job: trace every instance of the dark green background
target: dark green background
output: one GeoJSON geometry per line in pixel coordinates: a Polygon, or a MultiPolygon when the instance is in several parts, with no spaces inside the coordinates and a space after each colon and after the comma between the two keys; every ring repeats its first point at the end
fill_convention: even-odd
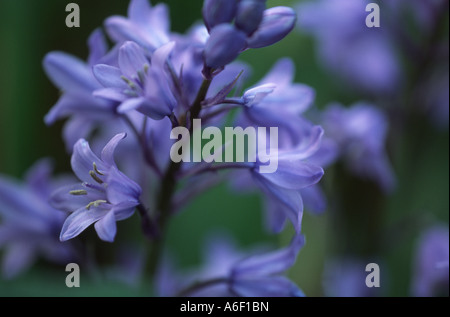
{"type": "MultiPolygon", "coordinates": [[[[68,29],[65,25],[65,6],[71,1],[49,0],[44,1],[22,0],[0,0],[0,173],[19,177],[40,157],[54,157],[57,172],[69,171],[69,161],[61,137],[62,122],[50,127],[44,126],[43,117],[58,98],[58,91],[45,76],[41,64],[44,55],[53,50],[61,50],[83,58],[87,56],[86,40],[92,30],[102,25],[105,18],[114,14],[126,15],[128,1],[111,0],[107,1],[75,0],[81,9],[81,28],[68,29]]],[[[390,282],[382,287],[384,295],[408,296],[414,246],[422,228],[437,221],[448,223],[449,192],[449,170],[448,131],[438,130],[424,117],[390,149],[398,179],[398,190],[380,204],[379,235],[382,255],[381,272],[390,282]]],[[[289,229],[280,236],[268,236],[262,228],[261,203],[257,195],[235,195],[224,185],[211,190],[197,200],[182,214],[175,218],[170,228],[169,244],[181,265],[190,266],[200,263],[201,248],[205,235],[218,229],[229,230],[244,248],[265,241],[275,245],[288,243],[292,233],[289,229]]],[[[345,91],[317,63],[312,40],[296,31],[280,43],[271,47],[244,53],[242,59],[248,61],[254,69],[253,83],[263,76],[279,57],[290,56],[297,65],[297,80],[315,88],[317,93],[316,106],[321,107],[334,100],[349,104],[362,98],[358,92],[345,91]]],[[[325,259],[342,251],[342,243],[358,243],[358,228],[347,228],[337,221],[331,210],[321,216],[305,214],[302,228],[308,242],[299,255],[297,264],[288,274],[309,296],[323,296],[321,277],[325,259]],[[341,236],[351,237],[349,241],[341,236]],[[353,234],[344,230],[353,230],[353,234]]],[[[101,277],[91,278],[82,272],[81,289],[66,289],[64,268],[48,265],[43,262],[13,281],[0,280],[0,296],[122,296],[147,295],[137,290],[101,277]]],[[[170,7],[173,31],[182,32],[201,16],[202,1],[166,0],[170,7]]],[[[328,192],[342,199],[362,201],[341,189],[346,186],[339,183],[340,169],[328,171],[323,181],[328,192]]],[[[120,224],[118,240],[140,239],[138,234],[127,235],[139,226],[137,216],[120,224]]],[[[114,251],[114,246],[99,242],[94,252],[107,253],[114,251]]],[[[272,1],[268,5],[291,5],[293,1],[272,1]]],[[[366,219],[362,209],[356,220],[366,219]]],[[[344,177],[342,182],[353,181],[344,177]]],[[[374,186],[365,187],[377,191],[374,186]]]]}

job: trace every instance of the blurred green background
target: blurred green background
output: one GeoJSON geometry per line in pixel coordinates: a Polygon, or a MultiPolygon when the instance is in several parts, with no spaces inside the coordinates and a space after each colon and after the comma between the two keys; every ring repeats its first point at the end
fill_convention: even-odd
{"type": "MultiPolygon", "coordinates": [[[[101,26],[106,17],[113,15],[126,15],[128,0],[93,1],[83,0],[75,1],[81,8],[81,27],[69,29],[65,24],[65,6],[72,1],[54,0],[37,1],[29,0],[0,0],[0,173],[20,177],[38,158],[54,157],[56,172],[70,171],[69,158],[65,151],[61,136],[62,121],[51,127],[44,126],[43,117],[58,98],[58,92],[43,72],[41,64],[44,54],[54,50],[64,51],[83,58],[87,56],[86,40],[94,29],[101,26]]],[[[380,200],[377,188],[371,184],[364,183],[358,184],[374,191],[378,204],[366,207],[378,213],[383,262],[380,268],[389,281],[383,288],[383,294],[393,296],[409,296],[410,281],[414,248],[421,229],[438,220],[448,224],[449,196],[449,168],[448,131],[437,130],[425,119],[418,122],[416,130],[402,136],[401,146],[390,149],[398,181],[398,190],[388,198],[380,200]]],[[[257,195],[236,195],[223,185],[208,191],[188,207],[186,211],[175,218],[170,228],[168,245],[182,266],[189,267],[201,263],[201,249],[206,235],[218,229],[229,231],[244,248],[263,242],[285,245],[293,234],[288,228],[281,236],[266,235],[262,227],[262,203],[257,195]]],[[[316,105],[321,108],[333,100],[347,105],[359,100],[362,96],[344,90],[317,64],[313,40],[295,31],[280,43],[271,47],[244,53],[242,58],[253,67],[252,84],[264,75],[280,57],[290,56],[297,66],[297,81],[313,86],[317,94],[316,105]]],[[[323,296],[322,274],[325,261],[332,255],[339,254],[349,239],[358,240],[358,235],[364,227],[356,228],[351,234],[329,209],[324,215],[315,216],[305,213],[302,228],[308,242],[300,254],[296,265],[288,274],[309,296],[323,296]]],[[[80,289],[68,289],[64,283],[66,275],[63,268],[40,263],[15,280],[7,281],[0,279],[0,296],[127,296],[148,295],[136,289],[101,277],[91,278],[82,272],[80,289]]],[[[156,1],[151,3],[166,2],[170,7],[173,32],[183,32],[201,17],[202,0],[178,0],[156,1]]],[[[136,216],[119,224],[118,241],[132,241],[140,239],[138,229],[140,219],[136,216]]],[[[340,170],[336,168],[326,174],[323,182],[331,198],[349,194],[344,186],[337,187],[340,170]]],[[[358,197],[355,192],[355,209],[361,208],[361,214],[355,214],[356,221],[365,215],[365,204],[371,201],[371,197],[358,197]]],[[[115,251],[113,246],[98,241],[93,252],[104,254],[115,251]]],[[[294,1],[271,1],[267,5],[291,5],[294,1]]]]}

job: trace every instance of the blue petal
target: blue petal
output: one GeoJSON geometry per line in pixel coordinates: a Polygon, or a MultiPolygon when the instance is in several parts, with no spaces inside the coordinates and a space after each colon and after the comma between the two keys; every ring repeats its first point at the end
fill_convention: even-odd
{"type": "Polygon", "coordinates": [[[87,140],[81,139],[75,144],[74,149],[71,160],[71,165],[74,172],[79,179],[87,183],[92,183],[93,180],[89,173],[93,170],[93,164],[95,163],[98,169],[102,171],[106,171],[110,168],[104,164],[92,151],[87,140]]]}
{"type": "Polygon", "coordinates": [[[157,48],[169,41],[168,34],[170,30],[170,22],[168,6],[163,3],[158,4],[152,8],[148,0],[131,0],[128,10],[128,15],[131,21],[137,24],[143,31],[146,36],[148,42],[155,48],[157,48]]]}
{"type": "Polygon", "coordinates": [[[241,30],[243,30],[246,34],[251,35],[257,30],[259,26],[262,21],[264,12],[266,8],[266,0],[242,0],[239,4],[236,17],[235,23],[237,27],[241,30]]]}
{"type": "Polygon", "coordinates": [[[313,164],[301,161],[297,159],[283,159],[281,156],[278,161],[278,167],[277,172],[260,174],[262,177],[275,185],[282,188],[298,190],[318,183],[322,177],[324,173],[322,168],[313,164]]]}
{"type": "Polygon", "coordinates": [[[66,241],[71,239],[77,236],[88,227],[95,222],[103,218],[110,210],[111,206],[106,206],[102,203],[101,207],[96,208],[94,207],[89,210],[87,210],[85,206],[79,209],[70,215],[65,221],[61,231],[60,238],[61,241],[66,241]]]}
{"type": "MultiPolygon", "coordinates": [[[[253,177],[256,183],[263,191],[267,195],[268,199],[272,200],[272,204],[278,208],[271,211],[281,211],[284,217],[289,219],[293,225],[296,232],[298,235],[300,233],[303,213],[303,203],[301,195],[299,191],[286,189],[279,187],[268,182],[264,179],[258,174],[254,174],[253,177]]],[[[272,228],[277,229],[276,225],[272,228]]]]}
{"type": "Polygon", "coordinates": [[[126,41],[133,41],[144,47],[149,48],[145,45],[148,45],[145,40],[139,28],[135,24],[123,17],[118,16],[114,16],[109,18],[105,22],[105,28],[107,32],[111,39],[112,39],[118,43],[122,43],[126,41]]]}
{"type": "Polygon", "coordinates": [[[112,102],[96,98],[92,95],[92,91],[79,93],[75,92],[65,93],[52,108],[45,117],[44,120],[47,125],[51,125],[57,120],[75,114],[83,114],[84,116],[91,117],[95,116],[104,119],[105,116],[114,114],[114,105],[112,102]]]}
{"type": "Polygon", "coordinates": [[[204,53],[206,65],[212,68],[219,68],[225,66],[233,61],[247,47],[246,36],[243,32],[238,30],[229,24],[220,24],[212,29],[209,40],[206,44],[204,53]]]}
{"type": "Polygon", "coordinates": [[[137,203],[132,201],[128,201],[126,202],[122,202],[114,206],[113,209],[116,221],[119,221],[127,219],[133,215],[135,211],[137,204],[137,203]]]}
{"type": "Polygon", "coordinates": [[[295,146],[297,147],[287,150],[280,150],[278,153],[278,157],[279,161],[289,161],[309,159],[313,155],[319,150],[322,144],[322,138],[324,134],[322,127],[318,126],[313,126],[304,133],[301,138],[300,143],[295,146]]]}
{"type": "Polygon", "coordinates": [[[327,207],[327,203],[326,198],[324,194],[319,185],[315,185],[308,187],[301,190],[301,194],[306,207],[313,213],[316,214],[320,214],[324,212],[327,207]]]}
{"type": "Polygon", "coordinates": [[[269,46],[281,40],[291,32],[295,25],[296,19],[296,15],[293,9],[288,7],[276,7],[265,10],[263,20],[258,29],[248,41],[248,48],[259,48],[269,46]]]}
{"type": "Polygon", "coordinates": [[[101,158],[103,162],[110,166],[115,165],[114,158],[114,153],[117,146],[126,136],[126,133],[121,133],[114,136],[103,149],[101,154],[101,158]]]}
{"type": "Polygon", "coordinates": [[[117,229],[115,216],[113,211],[111,210],[101,219],[95,223],[95,229],[100,239],[107,242],[113,242],[117,232],[117,229]]]}
{"type": "Polygon", "coordinates": [[[113,101],[122,102],[126,100],[127,96],[123,93],[123,89],[113,88],[104,88],[102,89],[98,89],[93,92],[93,96],[95,97],[102,98],[113,101]]]}
{"type": "Polygon", "coordinates": [[[152,73],[147,77],[146,82],[145,97],[146,101],[143,107],[140,108],[139,111],[146,115],[155,120],[161,120],[165,117],[170,115],[176,105],[176,100],[173,94],[170,86],[168,80],[162,80],[161,82],[161,77],[156,73],[152,73]]]}
{"type": "Polygon", "coordinates": [[[162,72],[163,72],[168,59],[174,48],[176,43],[172,41],[164,45],[156,50],[152,56],[151,61],[152,65],[152,69],[153,71],[156,66],[157,71],[162,72]]]}
{"type": "Polygon", "coordinates": [[[269,94],[273,93],[277,86],[275,84],[269,83],[268,84],[264,84],[253,88],[246,91],[243,96],[244,102],[246,106],[251,107],[255,104],[257,104],[264,100],[269,94]]]}
{"type": "Polygon", "coordinates": [[[88,64],[92,66],[98,63],[100,59],[104,57],[107,53],[108,52],[108,48],[106,40],[104,35],[101,29],[96,29],[90,36],[88,40],[89,51],[88,64]]]}
{"type": "Polygon", "coordinates": [[[129,41],[122,45],[119,51],[119,65],[120,69],[125,76],[129,79],[133,79],[135,80],[139,79],[138,74],[139,71],[143,71],[146,64],[148,65],[149,63],[144,54],[143,50],[140,46],[133,42],[129,41]]]}
{"type": "Polygon", "coordinates": [[[109,171],[107,182],[108,183],[107,192],[107,197],[110,202],[115,205],[125,202],[130,202],[131,205],[137,206],[139,203],[139,198],[142,192],[141,187],[122,173],[113,165],[109,171]]]}
{"type": "Polygon", "coordinates": [[[68,212],[74,212],[82,207],[86,207],[91,202],[104,199],[105,194],[94,190],[88,190],[80,184],[65,185],[59,188],[51,194],[49,202],[53,208],[63,211],[68,212]],[[76,190],[86,190],[87,194],[78,196],[72,195],[69,193],[76,190]]]}
{"type": "Polygon", "coordinates": [[[253,279],[238,279],[234,281],[231,286],[233,292],[243,297],[305,297],[304,293],[292,282],[288,279],[282,276],[277,276],[275,277],[269,277],[253,279]]]}
{"type": "Polygon", "coordinates": [[[133,110],[139,110],[139,108],[143,107],[147,102],[147,100],[145,98],[141,97],[139,98],[132,98],[125,101],[119,106],[117,110],[119,114],[124,114],[133,110]]]}
{"type": "Polygon", "coordinates": [[[220,24],[224,23],[228,23],[232,21],[235,17],[238,5],[238,0],[205,0],[204,5],[202,10],[203,16],[205,23],[209,30],[220,24]]]}
{"type": "Polygon", "coordinates": [[[151,5],[148,0],[131,0],[128,9],[128,17],[133,21],[138,23],[139,24],[144,24],[150,22],[151,13],[152,9],[151,5]]]}
{"type": "Polygon", "coordinates": [[[305,242],[303,235],[296,235],[292,240],[289,246],[284,249],[265,254],[252,256],[241,261],[233,267],[233,275],[235,279],[255,277],[260,277],[269,276],[281,273],[285,271],[295,264],[296,259],[300,249],[304,246],[305,242]]]}
{"type": "Polygon", "coordinates": [[[43,63],[44,68],[47,74],[55,85],[61,90],[65,92],[90,92],[100,87],[95,81],[92,75],[92,72],[89,66],[83,61],[73,56],[60,52],[51,52],[45,56],[43,63]]]}
{"type": "Polygon", "coordinates": [[[266,213],[265,222],[266,227],[269,231],[277,234],[282,232],[285,226],[286,220],[287,219],[285,210],[286,206],[273,199],[267,198],[265,201],[265,209],[266,213]]]}
{"type": "Polygon", "coordinates": [[[123,81],[122,76],[122,72],[119,68],[103,64],[100,64],[93,67],[93,73],[98,82],[106,88],[116,88],[124,90],[128,88],[128,85],[123,81]]]}

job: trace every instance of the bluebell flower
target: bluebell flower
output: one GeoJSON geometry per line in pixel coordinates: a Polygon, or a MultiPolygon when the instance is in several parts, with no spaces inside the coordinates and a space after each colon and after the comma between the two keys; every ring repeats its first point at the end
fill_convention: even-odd
{"type": "Polygon", "coordinates": [[[241,98],[233,99],[237,103],[243,105],[243,113],[236,119],[239,126],[245,126],[279,127],[280,146],[285,147],[287,144],[294,145],[300,142],[299,137],[303,134],[303,130],[308,130],[310,126],[300,115],[304,113],[312,104],[315,98],[315,93],[313,89],[306,85],[298,83],[293,83],[295,71],[294,63],[289,59],[285,58],[278,61],[263,79],[252,88],[246,91],[241,98]]]}
{"type": "Polygon", "coordinates": [[[299,251],[304,245],[304,237],[300,235],[293,238],[289,246],[279,250],[264,252],[259,248],[252,251],[249,255],[237,249],[234,242],[230,239],[225,237],[213,237],[205,250],[205,258],[204,265],[198,270],[192,271],[188,278],[179,275],[178,283],[172,281],[171,277],[176,276],[176,272],[165,272],[165,278],[160,281],[159,289],[164,291],[166,295],[218,297],[301,297],[305,295],[299,287],[282,274],[295,264],[299,251]],[[167,280],[173,289],[167,290],[167,280]],[[188,288],[191,284],[195,287],[188,288]]]}
{"type": "Polygon", "coordinates": [[[205,0],[202,11],[205,24],[209,31],[217,25],[224,23],[231,23],[235,17],[240,0],[205,0]]]}
{"type": "Polygon", "coordinates": [[[111,38],[118,43],[122,44],[127,41],[132,41],[137,43],[144,48],[146,53],[150,53],[162,46],[170,41],[170,20],[167,5],[161,4],[152,7],[149,0],[132,0],[129,5],[128,12],[128,19],[120,16],[112,16],[105,21],[105,27],[106,31],[111,38]]]}
{"type": "MultiPolygon", "coordinates": [[[[334,141],[329,138],[325,136],[322,140],[321,145],[317,152],[308,158],[308,161],[313,164],[321,167],[325,170],[334,163],[335,163],[338,157],[339,150],[337,145],[334,141]]],[[[317,185],[310,186],[303,189],[301,191],[303,202],[308,211],[314,214],[320,214],[324,212],[327,208],[327,201],[326,196],[321,187],[320,184],[315,184],[317,185]]]]}
{"type": "Polygon", "coordinates": [[[204,56],[206,66],[214,70],[221,69],[230,63],[238,57],[240,53],[250,48],[259,48],[272,45],[281,40],[291,32],[295,25],[296,17],[294,10],[287,7],[278,7],[266,9],[266,0],[246,0],[238,1],[206,0],[204,5],[203,12],[204,19],[210,35],[205,47],[204,56]]]}
{"type": "Polygon", "coordinates": [[[212,68],[220,68],[234,61],[239,55],[239,54],[247,48],[247,38],[245,33],[235,28],[233,25],[224,23],[213,28],[210,33],[210,38],[206,44],[204,53],[205,55],[205,61],[206,65],[212,68]]]}
{"type": "Polygon", "coordinates": [[[267,205],[267,221],[268,227],[271,231],[280,232],[284,227],[286,219],[289,219],[293,225],[297,233],[300,233],[304,207],[302,196],[302,191],[315,185],[319,182],[324,174],[323,168],[309,161],[309,160],[320,148],[323,131],[321,127],[317,126],[312,128],[311,134],[300,143],[297,147],[286,150],[278,150],[277,157],[272,157],[271,160],[277,160],[278,164],[278,169],[273,173],[259,173],[259,162],[256,163],[256,167],[251,170],[252,177],[256,184],[264,192],[267,205]]]}
{"type": "Polygon", "coordinates": [[[295,284],[285,277],[278,275],[284,272],[295,264],[297,256],[300,250],[304,245],[305,241],[303,236],[299,235],[294,237],[289,246],[283,249],[260,255],[256,255],[243,259],[234,265],[231,272],[231,282],[230,287],[233,292],[241,296],[248,297],[303,297],[304,294],[295,284]]]}
{"type": "Polygon", "coordinates": [[[248,48],[260,48],[272,45],[280,41],[288,35],[293,29],[297,20],[296,14],[292,8],[280,6],[265,10],[263,16],[261,23],[257,29],[248,40],[248,48]]]}
{"type": "Polygon", "coordinates": [[[97,234],[103,241],[113,242],[116,235],[116,221],[127,219],[133,214],[136,206],[140,204],[141,187],[118,170],[114,158],[114,152],[118,144],[127,135],[118,133],[104,148],[100,158],[93,153],[87,141],[82,139],[75,144],[71,162],[72,168],[76,176],[84,183],[61,187],[52,196],[51,203],[55,208],[73,213],[65,221],[60,234],[60,240],[65,241],[76,237],[89,226],[94,223],[97,234]]]}
{"type": "Polygon", "coordinates": [[[118,61],[118,67],[102,64],[96,65],[93,69],[94,74],[97,79],[105,88],[94,91],[94,96],[116,101],[121,103],[117,110],[120,113],[125,113],[132,110],[137,110],[153,119],[159,120],[170,115],[176,105],[176,101],[171,89],[169,78],[170,78],[166,71],[166,64],[175,43],[171,42],[157,49],[152,56],[151,61],[147,58],[143,49],[137,44],[133,42],[127,42],[120,47],[118,61]]]}
{"type": "Polygon", "coordinates": [[[108,54],[106,42],[102,33],[100,30],[95,30],[88,40],[90,53],[87,63],[74,56],[61,52],[51,52],[46,55],[43,62],[43,66],[48,76],[56,87],[60,89],[63,94],[47,115],[45,117],[45,124],[50,125],[61,119],[68,117],[70,118],[64,127],[63,135],[68,151],[72,150],[73,146],[78,139],[85,137],[91,132],[98,123],[115,117],[117,102],[96,98],[92,95],[93,91],[102,88],[92,73],[92,66],[101,62],[108,62],[113,61],[115,50],[108,54]]]}
{"type": "Polygon", "coordinates": [[[243,31],[250,36],[258,29],[263,19],[265,8],[266,10],[266,0],[241,0],[238,5],[236,17],[235,24],[237,28],[243,31]]]}
{"type": "Polygon", "coordinates": [[[449,278],[449,231],[448,226],[439,225],[428,229],[421,236],[417,248],[415,257],[414,270],[411,287],[412,295],[421,297],[440,296],[448,296],[449,278]]]}
{"type": "Polygon", "coordinates": [[[72,244],[61,244],[58,238],[59,231],[64,221],[65,214],[49,205],[48,200],[53,189],[60,184],[60,181],[51,178],[51,163],[47,160],[41,160],[28,171],[25,182],[23,182],[0,175],[0,248],[4,249],[2,268],[2,275],[7,278],[13,278],[27,269],[40,257],[57,264],[65,264],[78,258],[72,244]]]}
{"type": "Polygon", "coordinates": [[[323,126],[328,136],[338,144],[339,148],[339,154],[346,164],[350,171],[359,177],[366,178],[375,182],[386,192],[391,192],[395,187],[396,179],[386,152],[386,138],[388,130],[388,121],[384,113],[379,109],[372,105],[364,103],[360,103],[347,108],[337,104],[330,105],[325,111],[323,115],[323,126]]]}
{"type": "Polygon", "coordinates": [[[320,0],[301,3],[298,7],[299,26],[301,30],[313,35],[317,42],[317,55],[321,64],[346,83],[353,88],[357,87],[369,93],[394,93],[401,83],[401,75],[400,64],[397,58],[395,49],[385,25],[379,28],[368,28],[365,21],[367,16],[366,5],[371,1],[335,0],[320,0]]]}

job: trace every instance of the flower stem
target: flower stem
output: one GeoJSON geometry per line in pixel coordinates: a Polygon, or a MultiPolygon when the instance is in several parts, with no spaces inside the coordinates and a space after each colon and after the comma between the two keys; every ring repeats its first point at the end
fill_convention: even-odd
{"type": "MultiPolygon", "coordinates": [[[[168,220],[171,214],[172,204],[173,198],[176,191],[177,183],[177,175],[182,166],[182,162],[176,163],[172,161],[171,162],[163,177],[156,205],[157,211],[156,218],[158,230],[158,235],[154,241],[153,246],[149,255],[149,259],[147,263],[147,271],[154,277],[157,269],[163,248],[166,228],[168,220]]],[[[204,80],[195,101],[190,108],[189,127],[191,133],[193,128],[193,120],[199,116],[202,107],[202,103],[206,96],[211,84],[211,80],[204,80]]]]}
{"type": "Polygon", "coordinates": [[[147,163],[154,171],[158,176],[162,177],[162,173],[159,168],[153,156],[149,151],[147,144],[146,131],[147,120],[144,121],[143,129],[142,134],[138,131],[136,127],[133,123],[128,116],[125,115],[121,117],[123,118],[123,119],[133,132],[134,133],[137,140],[141,146],[142,152],[144,156],[144,158],[147,163]]]}

